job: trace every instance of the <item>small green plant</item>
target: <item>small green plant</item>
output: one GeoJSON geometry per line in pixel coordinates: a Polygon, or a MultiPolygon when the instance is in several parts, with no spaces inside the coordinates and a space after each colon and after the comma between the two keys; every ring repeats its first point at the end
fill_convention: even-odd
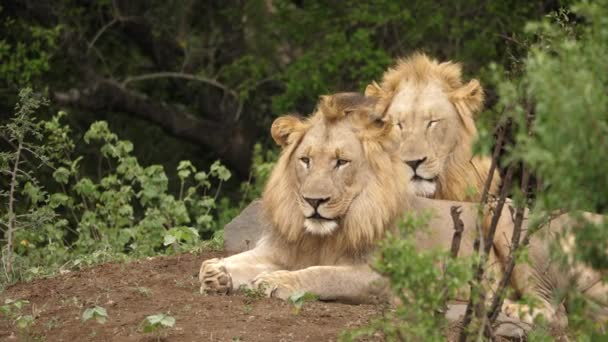
{"type": "Polygon", "coordinates": [[[14,322],[15,326],[22,331],[27,330],[33,323],[35,319],[32,315],[27,314],[23,314],[22,311],[30,302],[26,300],[19,299],[15,300],[9,298],[5,300],[4,305],[0,306],[0,314],[1,314],[14,322]]]}
{"type": "Polygon", "coordinates": [[[241,191],[242,195],[240,207],[242,208],[250,202],[261,197],[264,187],[272,169],[273,168],[278,157],[278,152],[275,150],[264,150],[261,144],[258,143],[254,145],[250,178],[248,181],[241,184],[241,191]]]}
{"type": "Polygon", "coordinates": [[[252,288],[246,285],[242,285],[239,287],[239,291],[245,295],[248,299],[253,300],[258,300],[265,297],[265,284],[263,284],[256,288],[252,288]]]}
{"type": "Polygon", "coordinates": [[[308,292],[299,292],[292,294],[288,299],[289,303],[291,303],[293,307],[293,311],[295,315],[299,314],[305,302],[310,302],[319,300],[319,298],[316,294],[308,292]]]}
{"type": "Polygon", "coordinates": [[[151,315],[146,317],[141,324],[143,332],[146,333],[154,332],[162,328],[170,328],[174,327],[176,322],[175,318],[167,314],[161,314],[151,315]]]}
{"type": "Polygon", "coordinates": [[[30,302],[26,300],[20,300],[22,299],[14,300],[9,298],[5,300],[4,305],[0,306],[0,313],[4,314],[4,315],[8,316],[12,315],[15,311],[20,311],[24,306],[29,305],[30,302]]]}
{"type": "Polygon", "coordinates": [[[51,317],[44,325],[44,326],[46,330],[50,330],[55,329],[61,326],[60,322],[58,317],[51,317]]]}
{"type": "Polygon", "coordinates": [[[83,323],[91,319],[94,319],[97,323],[102,324],[103,324],[107,321],[108,317],[108,315],[106,309],[102,307],[98,306],[95,306],[91,308],[86,309],[83,313],[82,316],[83,323]]]}
{"type": "Polygon", "coordinates": [[[145,297],[149,297],[152,293],[152,291],[151,289],[146,287],[141,286],[139,287],[134,288],[134,291],[141,295],[145,297]]]}
{"type": "Polygon", "coordinates": [[[15,323],[18,328],[22,330],[25,330],[29,328],[34,322],[34,317],[31,315],[20,315],[15,319],[15,323]]]}

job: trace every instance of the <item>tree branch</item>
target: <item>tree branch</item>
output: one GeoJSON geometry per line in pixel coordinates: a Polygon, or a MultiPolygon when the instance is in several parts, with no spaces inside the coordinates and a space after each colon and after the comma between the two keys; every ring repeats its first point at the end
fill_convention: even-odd
{"type": "MultiPolygon", "coordinates": [[[[523,202],[516,210],[514,224],[514,229],[512,234],[509,258],[505,270],[493,299],[488,315],[488,318],[492,324],[497,318],[502,307],[507,286],[510,281],[512,273],[514,269],[516,261],[516,254],[520,247],[524,247],[528,245],[532,233],[531,229],[527,231],[524,241],[520,244],[522,227],[525,209],[529,195],[528,190],[530,179],[530,172],[524,163],[522,167],[521,191],[523,195],[523,202]]],[[[534,118],[532,106],[528,106],[526,117],[526,130],[528,135],[532,136],[532,125],[534,118]]]]}
{"type": "MultiPolygon", "coordinates": [[[[450,213],[452,218],[454,230],[450,252],[450,257],[455,260],[458,255],[459,251],[461,242],[462,234],[464,230],[464,226],[463,222],[460,217],[462,211],[460,206],[451,206],[450,213]]],[[[441,314],[445,314],[447,310],[448,291],[449,291],[448,285],[446,284],[442,292],[441,305],[441,314]]],[[[444,278],[449,276],[447,266],[446,266],[444,270],[444,278]]]]}
{"type": "Polygon", "coordinates": [[[494,322],[497,318],[503,303],[506,289],[511,277],[516,261],[516,253],[521,246],[526,246],[529,242],[530,231],[527,233],[525,239],[522,244],[520,245],[520,240],[525,208],[525,203],[527,202],[528,196],[527,190],[530,178],[530,174],[524,165],[521,187],[524,197],[524,203],[516,208],[514,228],[511,240],[511,245],[508,262],[496,292],[493,298],[491,306],[488,315],[490,322],[494,322]]]}
{"type": "Polygon", "coordinates": [[[210,148],[226,161],[225,162],[241,175],[247,175],[249,167],[254,139],[254,133],[247,131],[241,123],[226,124],[202,118],[191,113],[152,99],[139,92],[126,89],[115,81],[99,78],[95,78],[92,85],[83,89],[72,89],[66,92],[57,91],[53,93],[54,100],[61,105],[96,111],[103,110],[110,110],[140,118],[156,124],[172,135],[210,148]]]}
{"type": "MultiPolygon", "coordinates": [[[[459,342],[466,342],[468,335],[468,328],[472,321],[473,310],[478,318],[484,317],[484,326],[481,328],[489,334],[492,333],[485,323],[485,316],[483,312],[485,308],[485,294],[480,284],[484,273],[484,268],[493,239],[493,232],[491,238],[484,239],[483,232],[481,228],[481,217],[488,200],[489,191],[498,161],[499,155],[505,140],[507,131],[511,124],[511,120],[509,118],[503,127],[501,124],[497,129],[497,141],[493,153],[490,167],[482,193],[476,225],[476,236],[474,242],[474,253],[479,255],[479,261],[473,265],[474,276],[471,282],[471,288],[469,301],[467,305],[459,338],[459,342]],[[479,293],[478,303],[475,303],[475,293],[479,293]]],[[[510,185],[513,169],[509,168],[511,175],[507,171],[507,175],[503,181],[500,196],[499,205],[502,209],[501,201],[504,206],[504,202],[506,195],[506,190],[510,185]]],[[[493,220],[497,212],[495,210],[493,220]]]]}
{"type": "Polygon", "coordinates": [[[135,76],[126,77],[121,84],[122,87],[126,87],[129,83],[160,78],[176,78],[205,83],[220,89],[232,96],[237,103],[237,110],[235,116],[236,120],[239,120],[243,107],[243,102],[238,93],[234,90],[214,79],[208,78],[186,73],[178,72],[157,72],[135,76]]]}
{"type": "Polygon", "coordinates": [[[92,40],[88,43],[87,48],[87,55],[96,42],[106,30],[116,23],[119,19],[115,17],[110,21],[103,26],[95,35],[92,40]]]}

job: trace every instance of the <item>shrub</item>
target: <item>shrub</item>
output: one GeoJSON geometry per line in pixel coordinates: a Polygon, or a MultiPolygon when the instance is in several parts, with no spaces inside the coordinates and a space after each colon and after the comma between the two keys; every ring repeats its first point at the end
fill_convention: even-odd
{"type": "Polygon", "coordinates": [[[201,234],[212,235],[218,228],[214,214],[222,183],[231,177],[231,172],[218,162],[213,163],[207,171],[198,170],[189,160],[180,162],[176,171],[180,183],[178,196],[168,193],[168,179],[162,165],[141,166],[132,153],[134,147],[129,141],[121,140],[109,130],[107,122],[94,122],[84,136],[84,143],[100,149],[97,177],[85,177],[81,165],[84,157],[74,155],[75,144],[70,135],[70,128],[60,122],[66,113],[60,112],[47,122],[34,117],[36,110],[47,103],[30,89],[23,89],[20,94],[20,101],[16,108],[16,114],[7,124],[0,127],[3,136],[14,150],[0,154],[0,172],[10,178],[9,189],[0,193],[6,201],[1,210],[3,241],[2,259],[5,270],[5,280],[17,279],[31,274],[51,272],[62,266],[103,261],[111,258],[134,257],[191,250],[198,246],[201,234]]]}

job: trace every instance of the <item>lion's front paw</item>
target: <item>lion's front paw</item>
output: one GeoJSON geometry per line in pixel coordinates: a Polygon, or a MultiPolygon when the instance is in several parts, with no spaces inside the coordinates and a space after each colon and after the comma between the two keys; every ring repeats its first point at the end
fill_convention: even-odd
{"type": "Polygon", "coordinates": [[[286,300],[299,289],[298,283],[293,274],[293,272],[287,271],[275,271],[273,272],[264,272],[257,276],[252,282],[252,288],[263,290],[266,296],[286,300]]]}
{"type": "Polygon", "coordinates": [[[201,283],[200,292],[202,293],[218,293],[227,294],[232,288],[232,280],[230,275],[225,268],[224,261],[218,258],[215,258],[204,261],[201,266],[199,274],[199,279],[201,283]]]}
{"type": "Polygon", "coordinates": [[[549,308],[543,306],[531,308],[529,305],[516,303],[509,300],[505,300],[502,311],[505,315],[509,317],[518,319],[523,322],[530,324],[533,324],[535,319],[539,316],[543,316],[547,322],[552,322],[555,317],[555,312],[549,308]]]}

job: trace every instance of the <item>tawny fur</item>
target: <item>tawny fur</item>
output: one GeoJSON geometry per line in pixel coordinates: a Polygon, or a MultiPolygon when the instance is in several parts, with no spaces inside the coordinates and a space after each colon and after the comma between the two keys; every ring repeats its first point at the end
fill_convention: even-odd
{"type": "Polygon", "coordinates": [[[400,181],[405,178],[403,168],[393,166],[400,163],[397,155],[390,155],[383,153],[384,145],[395,145],[396,137],[391,135],[391,124],[383,124],[379,127],[374,126],[374,122],[369,119],[371,111],[371,100],[358,96],[346,94],[335,96],[323,96],[320,102],[318,111],[302,123],[295,123],[290,142],[283,150],[266,186],[262,199],[266,216],[280,235],[286,242],[301,245],[312,245],[323,248],[322,254],[327,256],[328,260],[336,260],[345,253],[354,253],[359,254],[370,249],[384,234],[387,227],[392,227],[407,200],[407,193],[400,181]],[[336,234],[320,239],[302,231],[304,217],[293,214],[300,211],[298,204],[297,182],[294,171],[292,154],[308,129],[313,125],[321,121],[333,122],[340,119],[351,121],[354,126],[359,128],[359,134],[366,157],[370,162],[375,173],[383,176],[372,179],[352,203],[347,215],[341,223],[341,227],[336,234]],[[357,113],[349,113],[350,108],[357,108],[357,113]]]}
{"type": "MultiPolygon", "coordinates": [[[[203,262],[199,274],[202,292],[231,292],[243,286],[264,290],[267,296],[286,299],[295,292],[313,292],[321,299],[360,303],[390,298],[385,279],[369,266],[377,243],[389,230],[393,230],[404,212],[432,212],[427,230],[415,234],[416,246],[421,250],[437,249],[448,250],[452,244],[453,226],[450,209],[456,205],[462,209],[461,217],[465,228],[461,242],[459,257],[473,255],[478,209],[476,204],[433,200],[413,196],[408,190],[407,173],[398,153],[400,137],[384,116],[373,112],[373,102],[346,94],[323,99],[314,115],[304,121],[290,116],[277,119],[272,128],[273,138],[284,148],[266,186],[263,196],[263,203],[269,228],[253,249],[224,259],[215,258],[203,262]],[[361,144],[362,164],[352,171],[362,169],[367,178],[348,185],[353,193],[345,193],[345,198],[334,199],[340,208],[339,229],[327,235],[308,234],[304,227],[305,216],[301,208],[302,185],[295,171],[300,161],[294,154],[305,139],[316,139],[313,143],[323,147],[342,133],[347,133],[349,138],[356,134],[356,142],[361,144]],[[325,128],[319,136],[313,135],[320,127],[325,128]]],[[[541,306],[533,314],[519,315],[527,307],[511,302],[507,303],[503,312],[531,323],[537,313],[543,314],[548,321],[560,326],[567,324],[562,304],[554,301],[570,284],[574,284],[586,295],[600,302],[605,313],[597,316],[599,321],[606,322],[606,288],[600,281],[600,273],[581,265],[568,269],[552,263],[548,243],[567,226],[568,217],[563,216],[543,229],[552,235],[533,237],[529,249],[530,264],[517,264],[510,284],[517,294],[537,298],[541,306]]],[[[510,209],[504,208],[489,257],[486,288],[495,288],[508,259],[513,224],[510,209]]],[[[322,183],[335,176],[328,171],[315,180],[322,183]]],[[[489,221],[487,216],[483,221],[483,233],[485,238],[489,221]]],[[[456,300],[467,300],[465,290],[456,300]]],[[[597,216],[588,216],[594,220],[604,219],[597,216]]]]}
{"type": "MultiPolygon", "coordinates": [[[[379,98],[376,110],[382,112],[388,110],[395,96],[402,88],[404,84],[413,84],[420,89],[430,83],[439,84],[461,119],[459,126],[450,126],[451,130],[458,130],[459,139],[448,154],[442,172],[438,175],[437,189],[432,198],[460,201],[479,201],[490,168],[491,159],[487,157],[473,156],[472,147],[478,135],[474,120],[474,116],[483,108],[484,92],[478,81],[474,79],[465,84],[462,80],[462,68],[460,64],[448,61],[441,63],[421,53],[416,53],[410,57],[398,60],[395,66],[386,71],[380,84],[373,83],[369,85],[365,94],[379,98]]],[[[491,194],[496,194],[501,179],[496,171],[489,189],[491,194]]],[[[411,115],[410,112],[403,115],[411,115]]]]}

